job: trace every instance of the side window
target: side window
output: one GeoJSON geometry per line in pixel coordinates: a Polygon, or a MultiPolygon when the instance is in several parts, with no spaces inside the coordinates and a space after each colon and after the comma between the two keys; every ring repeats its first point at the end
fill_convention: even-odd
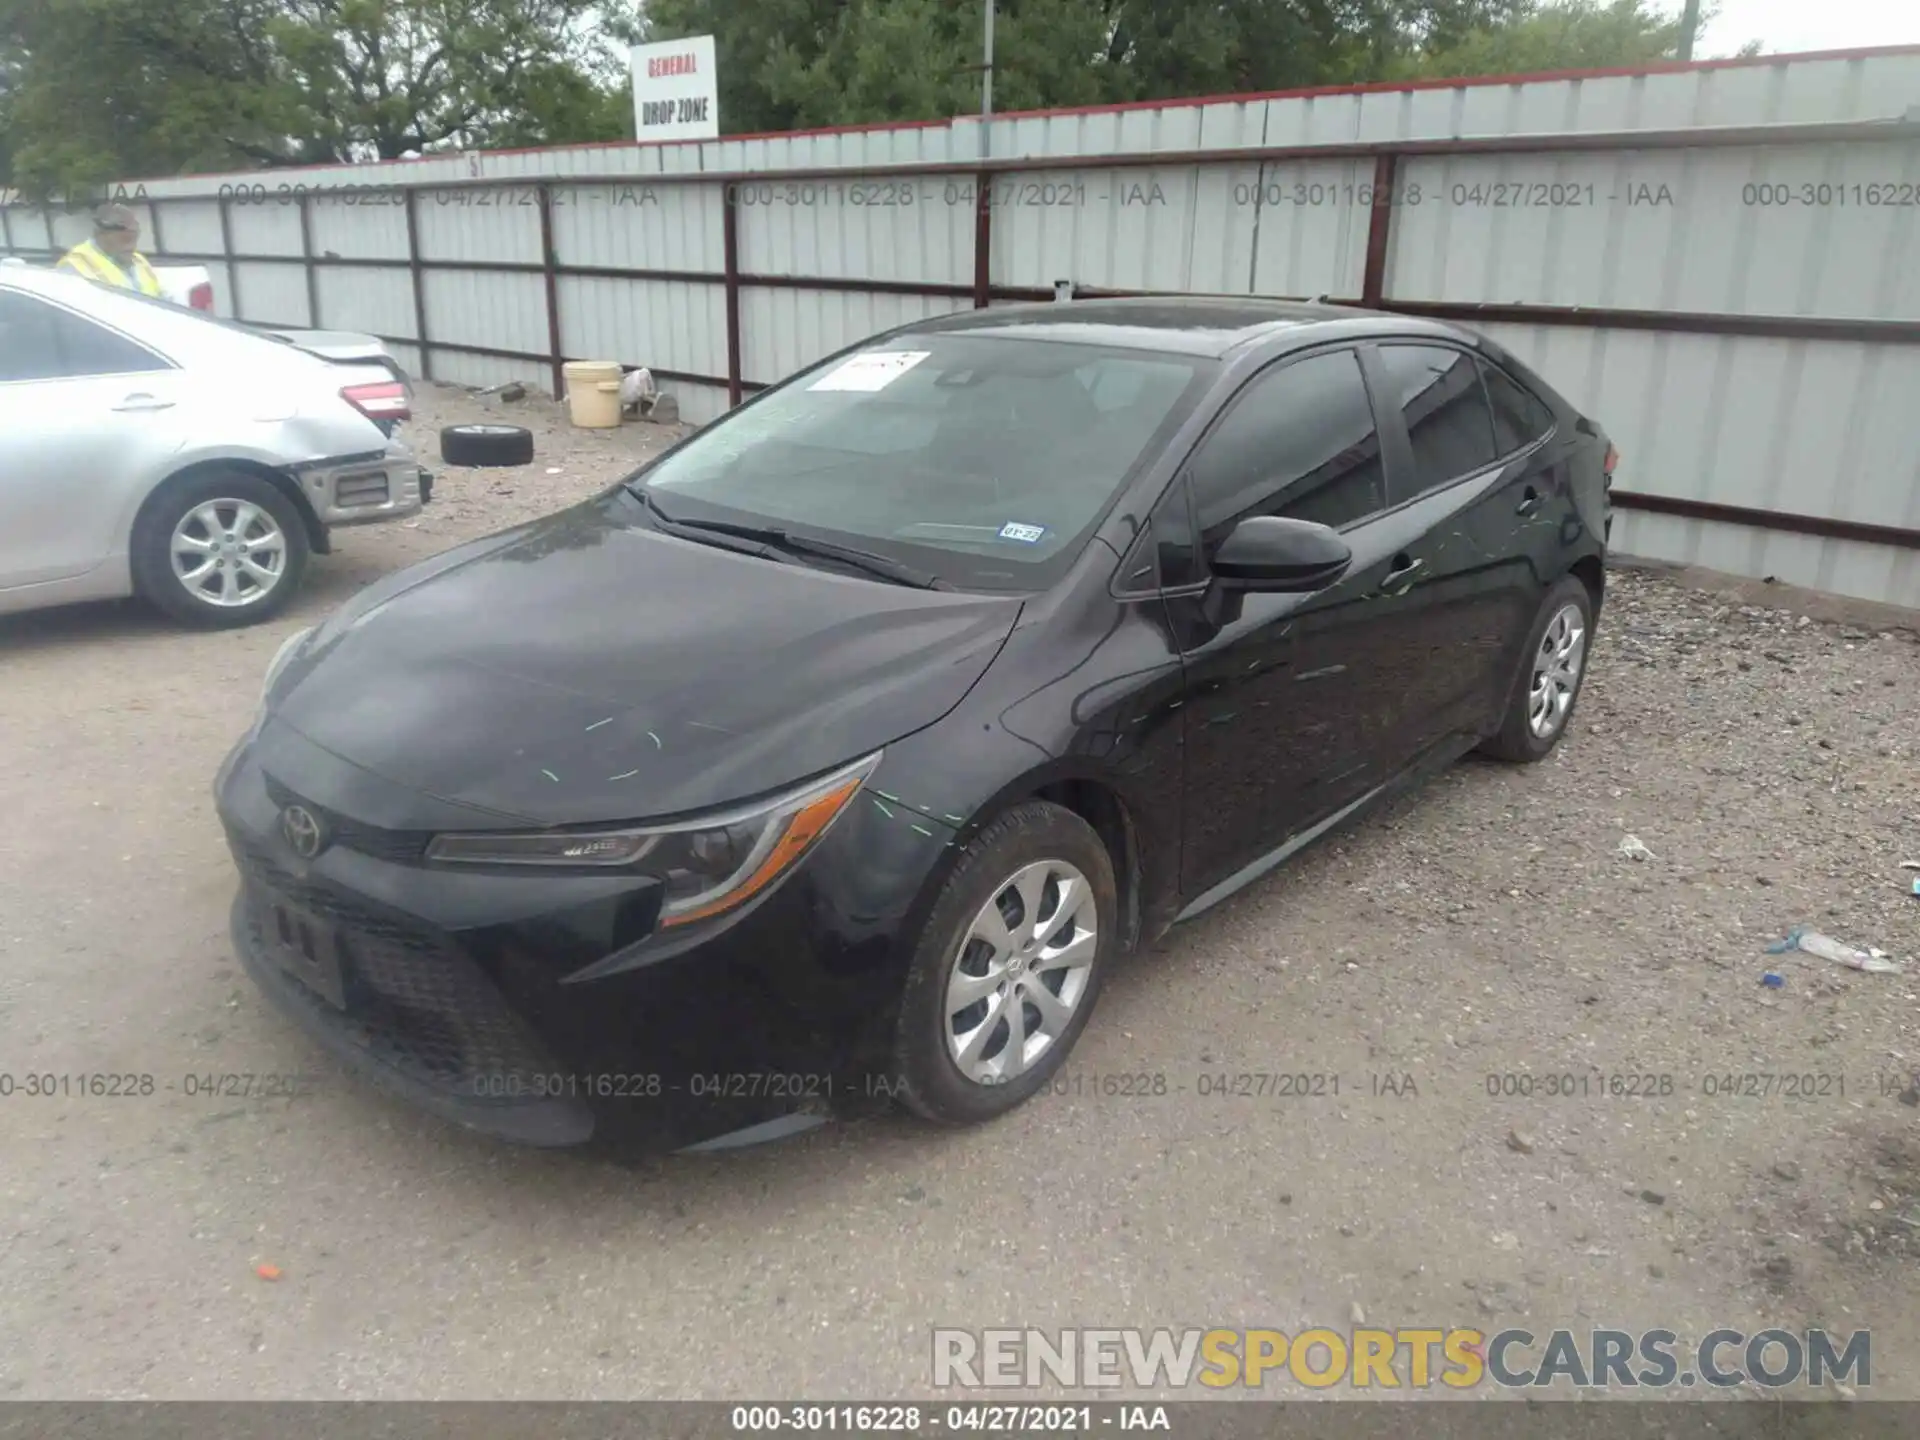
{"type": "Polygon", "coordinates": [[[1462,351],[1418,345],[1382,344],[1376,352],[1388,383],[1383,403],[1399,406],[1410,439],[1415,467],[1415,489],[1394,499],[1408,499],[1491,464],[1497,457],[1491,413],[1474,358],[1462,351]]]}
{"type": "Polygon", "coordinates": [[[1385,508],[1386,498],[1379,436],[1356,352],[1341,349],[1308,357],[1264,372],[1245,387],[1191,461],[1189,469],[1196,520],[1205,548],[1215,546],[1241,519],[1256,514],[1282,515],[1342,527],[1385,508]]]}
{"type": "Polygon", "coordinates": [[[1491,404],[1498,454],[1507,455],[1532,443],[1550,430],[1554,422],[1550,410],[1536,397],[1497,366],[1483,361],[1481,366],[1491,404]]]}
{"type": "Polygon", "coordinates": [[[1138,542],[1131,549],[1119,575],[1122,593],[1138,593],[1164,588],[1173,589],[1200,582],[1206,578],[1195,539],[1187,480],[1180,478],[1156,506],[1138,542]]]}
{"type": "Polygon", "coordinates": [[[1159,582],[1164,588],[1175,588],[1195,583],[1205,578],[1193,525],[1189,485],[1185,479],[1177,480],[1152,517],[1152,536],[1157,558],[1159,582]]]}
{"type": "Polygon", "coordinates": [[[0,289],[0,382],[50,378],[60,373],[51,320],[58,312],[52,308],[12,290],[0,289]]]}
{"type": "Polygon", "coordinates": [[[166,368],[163,362],[141,347],[92,322],[31,296],[0,288],[0,381],[42,380],[149,371],[166,368]]]}

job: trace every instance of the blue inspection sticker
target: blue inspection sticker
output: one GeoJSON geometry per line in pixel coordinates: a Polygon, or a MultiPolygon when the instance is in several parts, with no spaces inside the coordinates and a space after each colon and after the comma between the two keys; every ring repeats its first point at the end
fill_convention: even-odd
{"type": "Polygon", "coordinates": [[[1001,527],[998,533],[999,538],[1030,544],[1039,542],[1046,535],[1046,527],[1042,526],[1017,522],[1008,522],[1001,527]]]}

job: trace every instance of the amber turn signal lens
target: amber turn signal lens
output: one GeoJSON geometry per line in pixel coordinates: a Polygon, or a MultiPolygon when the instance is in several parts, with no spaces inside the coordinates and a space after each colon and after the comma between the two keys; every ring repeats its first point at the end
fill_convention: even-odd
{"type": "Polygon", "coordinates": [[[861,788],[864,779],[855,777],[795,813],[762,862],[744,882],[708,904],[663,918],[661,928],[681,925],[722,913],[739,905],[770,884],[799,860],[861,788]]]}

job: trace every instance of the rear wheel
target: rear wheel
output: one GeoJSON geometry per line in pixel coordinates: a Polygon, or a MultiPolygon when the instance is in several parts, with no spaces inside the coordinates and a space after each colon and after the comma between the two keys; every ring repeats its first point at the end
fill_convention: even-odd
{"type": "Polygon", "coordinates": [[[1593,610],[1591,594],[1579,579],[1568,575],[1549,590],[1533,625],[1512,692],[1508,698],[1500,730],[1480,747],[1486,755],[1526,764],[1545,758],[1561,739],[1571,718],[1585,676],[1588,644],[1592,632],[1593,610]]]}
{"type": "Polygon", "coordinates": [[[310,550],[304,522],[290,499],[269,481],[240,469],[204,472],[167,482],[141,511],[130,542],[130,561],[138,593],[178,621],[207,628],[229,628],[257,623],[278,614],[296,595],[310,550]]]}
{"type": "Polygon", "coordinates": [[[906,1105],[925,1118],[948,1123],[978,1122],[1006,1113],[1043,1087],[1063,1062],[1091,1016],[1116,935],[1116,891],[1110,855],[1095,832],[1075,814],[1049,802],[1031,801],[995,820],[969,845],[933,908],[914,958],[898,1021],[894,1058],[906,1105]]]}

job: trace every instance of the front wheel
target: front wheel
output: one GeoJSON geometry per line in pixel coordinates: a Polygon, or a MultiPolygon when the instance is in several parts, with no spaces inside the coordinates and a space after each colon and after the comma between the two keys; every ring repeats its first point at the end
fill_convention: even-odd
{"type": "Polygon", "coordinates": [[[997,818],[968,846],[936,902],[913,959],[896,1030],[894,1060],[905,1103],[924,1118],[953,1124],[983,1121],[1010,1111],[1042,1088],[1062,1064],[1092,1014],[1117,931],[1116,890],[1111,859],[1101,839],[1079,816],[1050,802],[1030,801],[997,818]]]}
{"type": "Polygon", "coordinates": [[[294,598],[308,560],[309,546],[304,523],[293,502],[270,481],[242,470],[220,470],[178,478],[161,487],[143,509],[130,540],[130,559],[137,592],[178,621],[208,628],[226,628],[259,623],[279,613],[294,598]]]}
{"type": "Polygon", "coordinates": [[[1588,647],[1593,625],[1593,603],[1588,589],[1577,577],[1566,576],[1549,589],[1531,629],[1520,669],[1501,718],[1501,728],[1481,746],[1483,753],[1508,761],[1530,763],[1546,758],[1564,734],[1585,678],[1588,647]]]}

